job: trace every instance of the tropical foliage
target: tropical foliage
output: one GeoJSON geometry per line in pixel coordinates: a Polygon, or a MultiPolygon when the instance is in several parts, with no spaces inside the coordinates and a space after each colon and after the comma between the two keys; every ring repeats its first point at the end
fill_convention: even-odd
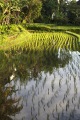
{"type": "Polygon", "coordinates": [[[77,1],[72,0],[71,2],[67,0],[15,0],[17,1],[13,0],[0,0],[0,23],[2,24],[19,23],[24,22],[22,23],[27,22],[42,22],[49,23],[66,24],[71,24],[80,25],[80,0],[76,2],[77,1]]]}
{"type": "Polygon", "coordinates": [[[15,0],[17,1],[13,0],[1,0],[0,3],[0,16],[1,14],[0,23],[2,24],[17,23],[22,22],[20,21],[27,20],[25,21],[30,22],[31,20],[31,22],[39,16],[40,14],[42,4],[41,3],[39,0],[38,1],[36,0],[26,0],[20,1],[22,0],[15,0]]]}

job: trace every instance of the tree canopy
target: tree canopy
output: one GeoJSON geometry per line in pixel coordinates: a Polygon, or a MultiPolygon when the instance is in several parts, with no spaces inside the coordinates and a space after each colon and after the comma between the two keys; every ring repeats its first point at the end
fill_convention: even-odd
{"type": "Polygon", "coordinates": [[[15,0],[17,1],[13,0],[0,0],[0,24],[9,24],[13,23],[15,24],[23,22],[28,22],[26,23],[35,22],[40,22],[49,23],[66,24],[71,24],[80,25],[80,0],[77,1],[75,0],[70,1],[66,0],[15,0]]]}

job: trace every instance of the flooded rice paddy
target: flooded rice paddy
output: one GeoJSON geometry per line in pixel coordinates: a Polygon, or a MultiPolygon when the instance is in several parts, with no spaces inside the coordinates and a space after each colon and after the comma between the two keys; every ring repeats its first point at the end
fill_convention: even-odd
{"type": "Polygon", "coordinates": [[[1,51],[0,54],[0,120],[80,120],[80,54],[79,50],[73,51],[62,49],[59,48],[57,51],[47,52],[49,51],[43,51],[45,52],[39,51],[32,52],[26,51],[22,51],[24,52],[18,51],[10,52],[6,51],[6,52],[1,51]]]}

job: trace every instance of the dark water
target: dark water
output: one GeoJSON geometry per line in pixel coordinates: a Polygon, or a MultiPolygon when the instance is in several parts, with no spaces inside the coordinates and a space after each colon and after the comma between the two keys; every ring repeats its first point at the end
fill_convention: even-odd
{"type": "Polygon", "coordinates": [[[0,120],[80,120],[80,52],[76,51],[72,52],[58,49],[60,50],[52,52],[45,51],[43,52],[38,51],[36,52],[29,51],[17,52],[18,51],[12,52],[0,52],[0,120]]]}

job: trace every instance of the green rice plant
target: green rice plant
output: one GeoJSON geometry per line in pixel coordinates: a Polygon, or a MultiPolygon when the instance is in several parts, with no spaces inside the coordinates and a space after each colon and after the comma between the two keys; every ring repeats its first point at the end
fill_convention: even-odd
{"type": "Polygon", "coordinates": [[[46,49],[53,47],[54,44],[54,47],[58,49],[60,47],[61,48],[65,48],[72,49],[73,47],[72,48],[73,44],[74,43],[75,43],[75,39],[77,39],[75,36],[69,35],[65,33],[60,33],[56,32],[58,33],[54,32],[56,33],[45,33],[47,34],[43,33],[36,33],[38,34],[33,33],[32,37],[33,35],[32,39],[34,39],[32,41],[35,45],[36,48],[37,46],[41,47],[39,46],[43,47],[43,46],[46,47],[46,49]],[[36,40],[36,45],[34,41],[36,40]],[[40,45],[44,45],[42,46],[40,45]],[[73,41],[74,39],[74,42],[73,41]]]}
{"type": "Polygon", "coordinates": [[[17,50],[21,49],[21,51],[25,50],[26,48],[26,50],[35,51],[45,51],[43,50],[49,51],[49,53],[54,50],[58,50],[59,48],[63,49],[74,50],[79,49],[79,43],[78,45],[79,39],[79,37],[75,34],[71,32],[46,32],[38,32],[30,33],[24,30],[22,31],[24,32],[19,33],[15,39],[12,39],[8,37],[8,39],[4,40],[3,39],[3,43],[2,46],[0,42],[0,46],[1,45],[0,49],[4,49],[5,50],[10,49],[10,51],[12,47],[13,50],[17,50]]]}

